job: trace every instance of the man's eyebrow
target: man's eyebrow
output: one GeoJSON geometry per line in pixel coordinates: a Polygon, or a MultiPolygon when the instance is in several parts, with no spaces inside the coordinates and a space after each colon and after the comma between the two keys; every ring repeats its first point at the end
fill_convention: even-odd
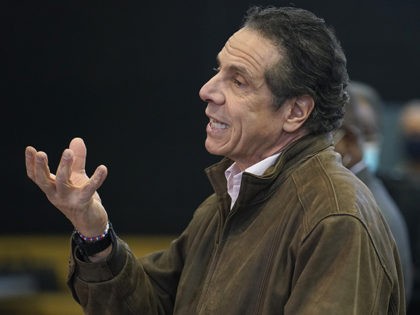
{"type": "MultiPolygon", "coordinates": [[[[235,64],[231,64],[227,66],[226,65],[227,70],[232,72],[236,72],[240,74],[244,75],[250,78],[253,78],[253,74],[245,67],[240,65],[235,64]]],[[[219,56],[217,56],[216,59],[217,64],[220,69],[221,63],[219,56]]]]}

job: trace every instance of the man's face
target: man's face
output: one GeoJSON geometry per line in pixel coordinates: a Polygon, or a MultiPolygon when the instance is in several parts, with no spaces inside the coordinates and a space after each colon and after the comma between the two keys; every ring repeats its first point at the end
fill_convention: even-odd
{"type": "Polygon", "coordinates": [[[272,43],[253,30],[242,28],[231,37],[218,55],[219,68],[216,75],[211,78],[200,90],[200,98],[207,103],[206,114],[210,120],[206,128],[207,136],[205,143],[206,149],[212,154],[225,156],[237,162],[239,166],[243,169],[279,151],[283,145],[282,128],[285,118],[285,112],[284,105],[277,110],[273,103],[273,96],[264,78],[265,71],[281,59],[277,49],[272,43]]]}

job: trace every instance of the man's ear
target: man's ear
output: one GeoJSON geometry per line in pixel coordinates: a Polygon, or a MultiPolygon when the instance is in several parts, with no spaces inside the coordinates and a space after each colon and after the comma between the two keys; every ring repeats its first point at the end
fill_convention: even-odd
{"type": "Polygon", "coordinates": [[[298,97],[290,99],[288,115],[287,114],[286,120],[282,128],[287,132],[292,133],[298,130],[304,123],[309,117],[313,110],[315,105],[314,101],[312,97],[308,95],[303,95],[298,97]]]}

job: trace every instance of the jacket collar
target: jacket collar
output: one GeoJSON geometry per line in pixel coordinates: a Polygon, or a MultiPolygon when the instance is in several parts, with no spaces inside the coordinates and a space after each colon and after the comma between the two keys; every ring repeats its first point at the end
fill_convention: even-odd
{"type": "MultiPolygon", "coordinates": [[[[332,145],[332,133],[328,133],[317,135],[307,135],[286,146],[274,165],[268,168],[262,176],[256,176],[246,172],[243,174],[240,192],[234,208],[240,206],[252,206],[263,201],[270,196],[287,177],[292,173],[295,168],[314,155],[332,145]]],[[[209,167],[205,170],[211,184],[219,200],[225,206],[229,204],[230,199],[227,193],[227,184],[224,172],[234,161],[224,157],[220,162],[209,167]]]]}

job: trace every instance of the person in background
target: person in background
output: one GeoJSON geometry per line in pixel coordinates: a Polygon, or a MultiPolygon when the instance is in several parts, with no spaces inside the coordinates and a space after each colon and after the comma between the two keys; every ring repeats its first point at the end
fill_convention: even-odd
{"type": "Polygon", "coordinates": [[[400,166],[401,172],[405,172],[409,176],[416,180],[420,181],[420,99],[414,99],[405,104],[402,109],[400,119],[400,126],[402,138],[404,161],[400,166]]]}
{"type": "Polygon", "coordinates": [[[348,87],[350,99],[346,105],[344,119],[342,125],[335,134],[335,145],[336,151],[340,153],[343,161],[343,165],[350,169],[358,178],[364,182],[371,191],[394,236],[398,249],[403,269],[406,298],[407,302],[410,301],[413,282],[413,264],[409,236],[406,222],[398,207],[392,198],[382,182],[367,165],[363,157],[366,146],[364,141],[378,141],[379,126],[377,119],[379,115],[375,112],[376,108],[360,98],[360,85],[356,83],[355,90],[352,81],[348,87]]]}
{"type": "Polygon", "coordinates": [[[393,169],[381,172],[380,176],[391,195],[399,207],[406,220],[408,228],[414,264],[414,279],[413,292],[411,302],[408,306],[408,314],[419,314],[420,310],[420,107],[420,99],[413,99],[402,105],[398,122],[398,127],[400,134],[400,145],[402,158],[400,163],[393,169]]]}
{"type": "MultiPolygon", "coordinates": [[[[50,172],[46,153],[29,146],[25,149],[27,174],[41,189],[47,197],[74,225],[68,282],[74,297],[82,306],[86,314],[218,314],[310,315],[341,314],[405,314],[405,302],[402,269],[395,241],[370,191],[358,178],[342,165],[340,155],[334,151],[332,134],[340,125],[348,96],[346,90],[348,79],[345,55],[334,33],[323,20],[307,10],[291,7],[253,7],[247,13],[243,26],[231,36],[218,54],[216,73],[199,91],[208,118],[205,145],[208,152],[223,157],[221,161],[205,170],[215,191],[198,208],[183,233],[165,250],[137,259],[122,239],[118,237],[109,221],[112,209],[106,211],[97,191],[106,178],[107,168],[101,164],[90,178],[85,174],[86,146],[81,138],[75,138],[64,151],[56,173],[50,172]]],[[[137,209],[142,210],[141,197],[137,209]]]]}
{"type": "Polygon", "coordinates": [[[352,97],[358,105],[358,110],[360,113],[358,119],[360,119],[359,125],[360,131],[363,135],[363,140],[362,144],[363,148],[363,161],[372,173],[377,173],[380,165],[381,146],[383,138],[381,131],[382,127],[381,113],[383,113],[383,103],[378,91],[369,84],[359,81],[352,81],[349,87],[351,90],[352,97]]]}

